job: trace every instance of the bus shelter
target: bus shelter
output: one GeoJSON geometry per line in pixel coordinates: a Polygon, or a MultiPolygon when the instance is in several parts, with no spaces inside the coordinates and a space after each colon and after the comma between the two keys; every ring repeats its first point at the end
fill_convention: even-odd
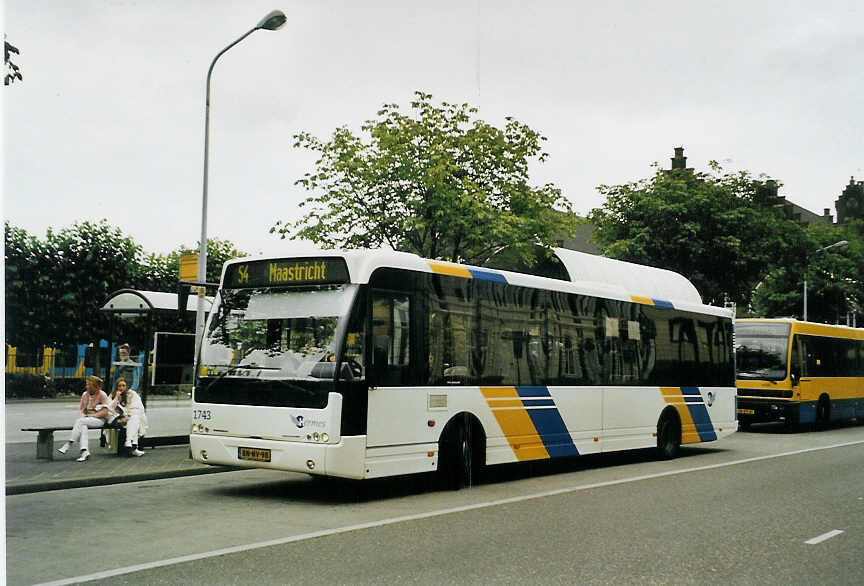
{"type": "MultiPolygon", "coordinates": [[[[106,380],[109,389],[113,387],[113,379],[117,372],[137,371],[138,391],[146,408],[147,390],[152,380],[150,376],[152,356],[155,344],[154,329],[154,318],[160,314],[180,313],[179,303],[185,301],[185,307],[181,313],[194,315],[197,310],[197,296],[181,297],[174,293],[125,289],[121,289],[110,294],[99,309],[109,317],[110,325],[108,339],[109,364],[106,369],[106,380]],[[144,333],[145,346],[139,363],[131,359],[127,361],[119,361],[117,350],[119,344],[115,340],[115,331],[118,320],[129,320],[135,322],[136,329],[144,333]]],[[[214,297],[205,297],[205,311],[209,313],[214,297]]]]}

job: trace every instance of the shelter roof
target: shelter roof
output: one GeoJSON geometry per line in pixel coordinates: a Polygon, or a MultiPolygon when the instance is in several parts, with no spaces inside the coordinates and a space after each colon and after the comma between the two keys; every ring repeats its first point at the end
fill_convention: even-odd
{"type": "MultiPolygon", "coordinates": [[[[123,289],[110,294],[101,307],[102,311],[119,314],[146,313],[159,310],[178,311],[178,295],[174,293],[147,291],[127,289],[123,289]]],[[[187,299],[186,310],[192,312],[197,311],[197,297],[191,294],[187,299]]],[[[213,302],[213,297],[205,297],[205,312],[209,312],[213,302]]]]}

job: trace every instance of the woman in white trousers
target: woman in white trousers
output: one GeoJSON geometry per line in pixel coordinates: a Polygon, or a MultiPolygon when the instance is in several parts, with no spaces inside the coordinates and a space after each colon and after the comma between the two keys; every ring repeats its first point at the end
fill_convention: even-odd
{"type": "Polygon", "coordinates": [[[119,416],[113,421],[126,427],[126,438],[124,446],[131,449],[132,456],[143,456],[144,452],[137,448],[139,437],[145,434],[147,425],[146,413],[141,399],[137,392],[130,389],[123,377],[116,379],[114,389],[111,395],[110,409],[119,412],[119,416]]]}
{"type": "Polygon", "coordinates": [[[58,450],[61,454],[65,454],[73,443],[80,442],[80,454],[76,461],[83,462],[90,458],[88,429],[98,429],[104,426],[109,415],[108,398],[102,389],[103,380],[95,376],[88,376],[85,383],[87,388],[81,397],[79,408],[81,415],[75,422],[69,439],[58,450]]]}

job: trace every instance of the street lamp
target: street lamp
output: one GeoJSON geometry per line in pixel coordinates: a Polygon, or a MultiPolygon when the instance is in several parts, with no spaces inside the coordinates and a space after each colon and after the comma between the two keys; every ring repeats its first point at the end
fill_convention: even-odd
{"type": "Polygon", "coordinates": [[[809,259],[814,255],[833,248],[840,248],[848,246],[848,241],[843,240],[819,249],[813,252],[807,259],[807,263],[805,267],[803,301],[803,320],[807,322],[808,316],[807,291],[807,277],[809,273],[809,259]]]}
{"type": "Polygon", "coordinates": [[[282,27],[287,19],[284,13],[278,10],[273,10],[267,14],[251,29],[219,52],[211,62],[206,79],[204,155],[202,212],[200,245],[197,269],[198,291],[195,338],[195,355],[198,356],[203,336],[204,324],[204,305],[207,258],[207,214],[208,192],[208,175],[210,100],[210,89],[212,72],[217,61],[224,53],[239,43],[256,30],[276,30],[282,27]]]}

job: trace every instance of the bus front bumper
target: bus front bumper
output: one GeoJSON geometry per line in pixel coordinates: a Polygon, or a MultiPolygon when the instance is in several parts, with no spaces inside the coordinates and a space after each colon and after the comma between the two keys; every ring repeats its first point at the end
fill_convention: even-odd
{"type": "Polygon", "coordinates": [[[239,467],[276,469],[286,471],[361,479],[366,476],[364,457],[366,445],[366,436],[343,436],[339,443],[330,444],[245,438],[207,434],[190,434],[190,448],[193,460],[206,464],[239,467]]]}
{"type": "Polygon", "coordinates": [[[746,424],[753,423],[783,421],[789,424],[808,423],[813,419],[813,409],[808,409],[808,403],[799,401],[770,398],[744,397],[739,396],[737,402],[737,415],[740,422],[746,424]]]}

